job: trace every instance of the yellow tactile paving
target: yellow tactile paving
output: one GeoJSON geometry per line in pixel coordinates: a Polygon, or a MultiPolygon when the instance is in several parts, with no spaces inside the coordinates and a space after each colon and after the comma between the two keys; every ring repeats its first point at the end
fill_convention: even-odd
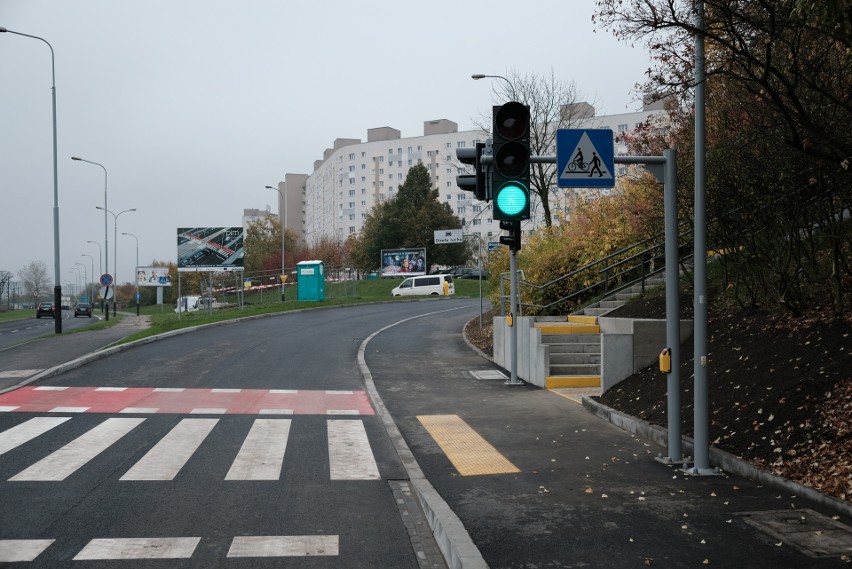
{"type": "Polygon", "coordinates": [[[521,471],[501,454],[457,415],[429,415],[416,417],[421,423],[444,452],[459,473],[464,476],[517,473],[521,471]]]}

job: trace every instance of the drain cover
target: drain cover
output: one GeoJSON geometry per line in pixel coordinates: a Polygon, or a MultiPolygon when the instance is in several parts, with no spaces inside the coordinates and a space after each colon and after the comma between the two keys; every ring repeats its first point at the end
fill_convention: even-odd
{"type": "Polygon", "coordinates": [[[486,380],[499,379],[508,379],[501,371],[497,370],[471,370],[470,372],[475,378],[480,379],[486,380]]]}
{"type": "Polygon", "coordinates": [[[825,557],[852,554],[852,528],[809,509],[784,510],[753,512],[741,512],[737,514],[748,524],[780,541],[793,546],[812,557],[825,557]]]}

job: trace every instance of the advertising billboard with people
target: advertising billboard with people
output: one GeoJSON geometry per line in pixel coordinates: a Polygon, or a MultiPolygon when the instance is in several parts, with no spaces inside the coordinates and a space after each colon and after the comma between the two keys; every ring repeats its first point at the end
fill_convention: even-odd
{"type": "Polygon", "coordinates": [[[423,275],[427,273],[426,254],[426,248],[408,248],[406,249],[397,249],[381,250],[381,276],[383,277],[423,275]]]}
{"type": "Polygon", "coordinates": [[[171,280],[168,267],[136,267],[136,284],[139,286],[171,286],[171,280]]]}

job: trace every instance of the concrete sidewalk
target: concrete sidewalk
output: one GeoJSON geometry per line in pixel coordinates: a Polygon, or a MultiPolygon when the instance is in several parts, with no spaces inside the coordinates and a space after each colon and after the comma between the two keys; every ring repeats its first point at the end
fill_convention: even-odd
{"type": "MultiPolygon", "coordinates": [[[[601,568],[648,567],[816,568],[845,566],[852,555],[852,538],[848,516],[817,502],[734,475],[692,477],[653,459],[667,449],[620,429],[564,396],[529,386],[508,387],[495,375],[496,367],[466,346],[458,334],[469,315],[449,313],[426,326],[422,321],[404,322],[374,337],[364,351],[371,378],[423,475],[457,517],[490,568],[594,567],[601,568]]],[[[448,553],[451,566],[466,567],[464,557],[448,553]]],[[[454,535],[440,541],[451,547],[454,535]]]]}

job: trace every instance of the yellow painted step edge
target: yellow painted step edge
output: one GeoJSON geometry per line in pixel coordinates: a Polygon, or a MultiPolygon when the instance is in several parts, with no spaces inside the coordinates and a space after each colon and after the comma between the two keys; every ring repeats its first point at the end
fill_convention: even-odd
{"type": "Polygon", "coordinates": [[[582,333],[587,334],[591,333],[593,334],[600,333],[600,326],[588,324],[577,324],[573,325],[569,324],[536,324],[535,328],[540,329],[543,334],[578,334],[582,333]]]}
{"type": "Polygon", "coordinates": [[[587,376],[550,376],[545,378],[545,389],[562,388],[598,387],[601,387],[601,379],[599,375],[591,375],[587,376]]]}
{"type": "Polygon", "coordinates": [[[568,322],[577,323],[597,325],[597,316],[577,315],[569,315],[567,319],[568,322]]]}

